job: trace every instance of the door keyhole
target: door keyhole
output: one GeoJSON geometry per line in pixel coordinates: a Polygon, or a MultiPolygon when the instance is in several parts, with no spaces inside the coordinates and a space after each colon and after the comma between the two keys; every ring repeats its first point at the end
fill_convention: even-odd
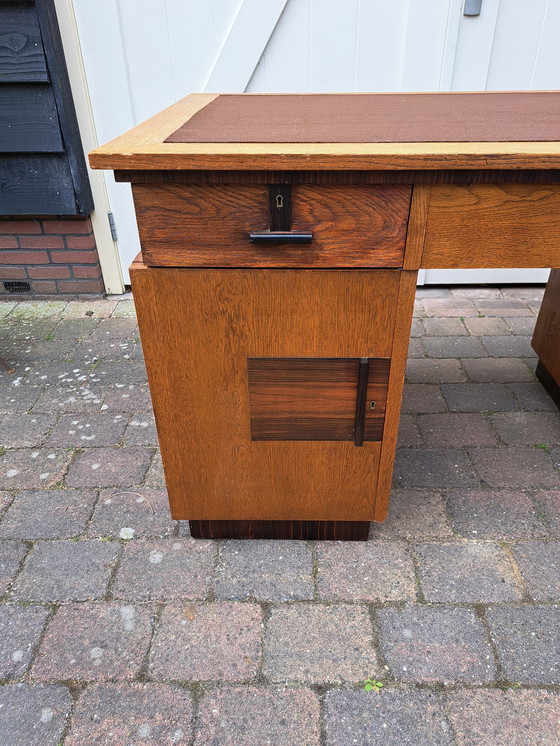
{"type": "Polygon", "coordinates": [[[284,200],[283,196],[279,194],[279,195],[276,196],[276,207],[280,209],[284,207],[284,200]]]}

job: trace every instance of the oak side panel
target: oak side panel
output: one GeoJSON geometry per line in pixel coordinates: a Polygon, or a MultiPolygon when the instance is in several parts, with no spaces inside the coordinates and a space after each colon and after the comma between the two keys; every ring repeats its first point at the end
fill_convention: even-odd
{"type": "Polygon", "coordinates": [[[336,270],[338,271],[150,268],[134,264],[131,274],[173,518],[196,520],[239,520],[368,521],[373,517],[375,484],[380,452],[379,442],[366,442],[360,448],[347,441],[251,441],[247,364],[248,357],[390,357],[401,271],[336,270]]]}
{"type": "Polygon", "coordinates": [[[546,185],[504,184],[474,184],[470,185],[436,185],[432,187],[426,227],[422,268],[489,268],[544,267],[557,266],[560,262],[560,186],[553,184],[546,185]]]}
{"type": "Polygon", "coordinates": [[[416,270],[420,268],[424,246],[427,216],[428,212],[431,194],[431,186],[426,184],[415,184],[413,188],[407,232],[403,268],[409,270],[416,270]]]}
{"type": "Polygon", "coordinates": [[[290,244],[270,246],[249,243],[250,231],[265,231],[270,229],[268,186],[245,184],[196,186],[179,184],[145,185],[135,184],[133,190],[144,262],[152,266],[297,267],[398,267],[402,265],[411,190],[411,186],[309,185],[294,185],[292,196],[292,230],[313,231],[313,242],[307,246],[290,244]]]}
{"type": "Polygon", "coordinates": [[[532,340],[532,346],[542,363],[559,386],[560,384],[560,269],[553,269],[548,280],[539,314],[537,320],[532,340]]]}

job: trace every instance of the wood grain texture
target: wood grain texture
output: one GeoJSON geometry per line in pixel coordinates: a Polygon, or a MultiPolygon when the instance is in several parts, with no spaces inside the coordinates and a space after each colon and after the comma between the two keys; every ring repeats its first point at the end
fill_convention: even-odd
{"type": "Polygon", "coordinates": [[[426,227],[422,268],[462,268],[557,267],[560,257],[559,238],[560,232],[560,185],[483,185],[466,186],[436,185],[432,187],[426,227]]]}
{"type": "Polygon", "coordinates": [[[34,6],[14,5],[1,4],[0,9],[0,83],[41,82],[48,82],[47,68],[37,16],[34,6]]]}
{"type": "MultiPolygon", "coordinates": [[[[356,411],[358,383],[358,359],[324,358],[251,358],[247,361],[251,425],[251,436],[253,440],[354,440],[357,416],[356,411]]],[[[390,364],[389,359],[370,359],[369,364],[369,375],[365,380],[366,401],[362,409],[365,415],[364,440],[381,440],[385,410],[386,389],[390,364]],[[370,402],[375,402],[374,409],[369,406],[370,402]]]]}
{"type": "Polygon", "coordinates": [[[532,346],[551,377],[560,385],[560,269],[552,269],[545,291],[536,324],[532,340],[532,346]]]}
{"type": "Polygon", "coordinates": [[[400,418],[400,413],[412,319],[417,278],[417,271],[404,271],[400,273],[397,307],[391,354],[391,366],[387,391],[386,412],[381,454],[375,492],[375,503],[372,520],[383,521],[387,517],[400,418]]]}
{"type": "Polygon", "coordinates": [[[375,483],[381,444],[368,441],[359,449],[350,441],[251,441],[247,371],[247,357],[390,357],[401,273],[394,270],[277,270],[148,268],[137,264],[130,268],[172,513],[175,519],[206,520],[290,520],[367,521],[373,517],[375,483]]]}
{"type": "Polygon", "coordinates": [[[268,186],[244,185],[191,186],[170,184],[159,186],[133,185],[133,192],[144,259],[149,266],[296,267],[399,267],[402,263],[410,196],[410,186],[330,186],[294,185],[292,196],[292,231],[313,231],[313,243],[304,245],[288,244],[273,246],[250,244],[249,235],[250,231],[267,231],[270,227],[268,186]]]}
{"type": "Polygon", "coordinates": [[[368,541],[370,521],[189,521],[191,537],[203,539],[273,539],[306,540],[368,541]]]}
{"type": "Polygon", "coordinates": [[[0,152],[24,153],[41,152],[63,152],[64,148],[59,123],[54,93],[50,85],[34,84],[25,86],[14,84],[0,85],[0,152]]]}
{"type": "Polygon", "coordinates": [[[426,223],[431,194],[431,185],[420,185],[416,184],[413,188],[406,240],[403,268],[409,270],[419,269],[421,265],[424,246],[426,223]]]}

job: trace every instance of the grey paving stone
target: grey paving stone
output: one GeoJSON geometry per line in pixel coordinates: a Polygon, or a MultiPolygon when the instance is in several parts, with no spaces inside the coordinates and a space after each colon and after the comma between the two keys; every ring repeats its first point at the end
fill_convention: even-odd
{"type": "Polygon", "coordinates": [[[216,575],[215,598],[236,600],[251,599],[262,601],[280,601],[312,599],[314,592],[312,557],[310,547],[303,542],[283,541],[260,541],[228,541],[223,545],[216,575]]]}
{"type": "Polygon", "coordinates": [[[560,606],[503,606],[490,609],[487,614],[492,636],[497,646],[499,657],[505,676],[509,681],[527,684],[560,684],[560,606]]]}
{"type": "MultiPolygon", "coordinates": [[[[512,318],[505,318],[504,321],[507,325],[508,328],[513,334],[525,336],[532,336],[535,326],[535,317],[514,317],[512,318]]],[[[499,335],[504,332],[488,332],[488,334],[493,335],[497,334],[499,335]]]]}
{"type": "Polygon", "coordinates": [[[551,444],[560,444],[560,414],[552,412],[509,412],[494,414],[491,419],[496,430],[502,441],[509,445],[537,445],[542,443],[551,444]]]}
{"type": "Polygon", "coordinates": [[[139,445],[158,446],[158,441],[155,420],[151,413],[147,413],[141,416],[132,417],[126,429],[124,443],[128,446],[139,445]]]}
{"type": "Polygon", "coordinates": [[[72,701],[69,691],[64,686],[39,684],[34,685],[22,684],[11,684],[0,687],[0,746],[56,746],[63,732],[70,712],[72,701]]]}
{"type": "Polygon", "coordinates": [[[493,336],[481,337],[480,340],[485,348],[492,357],[517,358],[526,358],[533,357],[537,354],[533,350],[530,343],[532,337],[515,335],[508,335],[504,336],[493,336]]]}
{"type": "Polygon", "coordinates": [[[415,318],[412,320],[410,336],[413,337],[420,337],[424,335],[424,328],[420,319],[415,318]]]}
{"type": "Polygon", "coordinates": [[[70,732],[65,741],[65,746],[105,746],[109,744],[141,744],[145,746],[161,746],[169,744],[178,744],[186,746],[191,743],[193,711],[191,696],[184,688],[165,684],[144,683],[95,684],[88,687],[77,702],[70,732]]]}
{"type": "Polygon", "coordinates": [[[447,407],[438,386],[429,384],[422,384],[411,383],[405,384],[404,389],[402,403],[402,412],[407,413],[438,412],[442,412],[447,411],[447,407]]]}
{"type": "Polygon", "coordinates": [[[442,384],[441,390],[450,410],[454,412],[461,412],[509,411],[516,410],[520,407],[507,385],[495,383],[467,383],[451,384],[442,384]]]}
{"type": "Polygon", "coordinates": [[[54,388],[74,387],[77,388],[82,387],[86,388],[93,387],[100,381],[96,379],[95,371],[83,363],[74,361],[64,360],[56,360],[52,361],[39,361],[29,363],[27,374],[25,381],[27,385],[35,386],[42,385],[54,388]]]}
{"type": "Polygon", "coordinates": [[[484,357],[489,354],[476,337],[468,336],[464,337],[423,337],[423,344],[429,357],[438,358],[475,358],[484,357]]]}
{"type": "Polygon", "coordinates": [[[6,491],[0,491],[0,514],[4,513],[14,499],[14,493],[6,491]]]}
{"type": "Polygon", "coordinates": [[[167,492],[163,489],[147,489],[143,487],[138,487],[133,490],[119,489],[102,490],[91,521],[88,526],[87,533],[89,537],[102,537],[111,536],[123,539],[142,538],[164,538],[169,536],[174,532],[175,522],[171,520],[167,492]]]}
{"type": "Polygon", "coordinates": [[[478,486],[479,482],[466,456],[462,451],[453,449],[446,450],[442,449],[435,450],[421,449],[398,449],[394,469],[394,482],[399,487],[425,487],[438,488],[464,486],[464,488],[478,486]]]}
{"type": "Polygon", "coordinates": [[[326,726],[328,746],[376,746],[381,744],[388,746],[451,746],[453,741],[445,713],[443,696],[439,693],[410,690],[401,691],[386,689],[377,696],[371,692],[351,690],[331,690],[326,697],[326,726]]]}
{"type": "Polygon", "coordinates": [[[498,488],[518,487],[516,488],[553,487],[559,484],[560,476],[553,466],[550,455],[540,448],[510,447],[509,448],[477,449],[470,449],[469,453],[475,469],[481,479],[491,487],[498,488]]]}
{"type": "Polygon", "coordinates": [[[110,318],[99,322],[98,326],[83,344],[79,346],[76,352],[76,357],[83,357],[91,359],[118,359],[122,358],[127,359],[133,357],[136,343],[138,336],[136,319],[120,319],[110,318]]]}
{"type": "Polygon", "coordinates": [[[151,648],[149,669],[151,678],[196,681],[245,681],[255,678],[261,659],[261,638],[262,616],[261,608],[254,603],[221,602],[180,605],[170,605],[165,608],[151,648]]]}
{"type": "Polygon", "coordinates": [[[442,298],[427,298],[422,300],[422,308],[427,316],[444,317],[470,317],[477,316],[478,312],[474,304],[470,299],[463,297],[446,297],[442,298]]]}
{"type": "Polygon", "coordinates": [[[0,446],[7,448],[16,448],[35,447],[40,446],[55,423],[56,419],[56,415],[27,414],[15,413],[4,416],[0,420],[0,446]]]}
{"type": "Polygon", "coordinates": [[[93,369],[97,378],[101,384],[112,385],[118,388],[126,389],[127,386],[134,384],[146,384],[147,380],[146,370],[143,361],[138,361],[122,359],[123,360],[102,360],[95,363],[93,369]]]}
{"type": "Polygon", "coordinates": [[[150,606],[112,603],[82,603],[61,606],[49,624],[32,667],[31,675],[34,680],[53,681],[67,680],[80,681],[95,681],[111,679],[131,679],[137,677],[151,639],[153,610],[150,606]]]}
{"type": "Polygon", "coordinates": [[[76,348],[76,344],[75,340],[69,339],[39,339],[38,338],[25,340],[4,340],[2,346],[3,351],[8,358],[13,358],[23,361],[56,360],[73,358],[76,348]]]}
{"type": "Polygon", "coordinates": [[[30,489],[38,487],[49,488],[59,483],[63,478],[71,458],[71,452],[67,450],[42,448],[44,449],[10,449],[0,456],[0,489],[30,489]]]}
{"type": "Polygon", "coordinates": [[[422,441],[416,422],[416,418],[412,415],[404,414],[400,416],[398,439],[398,445],[401,447],[408,447],[421,445],[422,441]]]}
{"type": "Polygon", "coordinates": [[[0,338],[5,339],[23,341],[34,339],[44,339],[52,336],[55,329],[59,322],[56,318],[46,319],[15,319],[3,318],[0,333],[0,338]]]}
{"type": "Polygon", "coordinates": [[[445,503],[441,495],[437,492],[430,490],[394,489],[391,493],[388,516],[383,523],[371,523],[370,538],[390,538],[394,537],[411,538],[444,538],[452,535],[445,508],[445,503]]]}
{"type": "Polygon", "coordinates": [[[418,560],[421,586],[425,597],[429,602],[471,603],[484,603],[514,601],[522,598],[522,591],[516,579],[514,569],[505,551],[496,544],[468,542],[435,544],[420,544],[415,547],[415,553],[418,560]]]}
{"type": "Polygon", "coordinates": [[[320,745],[319,702],[315,693],[305,688],[292,689],[245,687],[221,689],[205,696],[200,703],[195,746],[263,746],[316,746],[320,745]]]}
{"type": "Polygon", "coordinates": [[[534,374],[524,361],[516,358],[474,358],[461,361],[471,381],[478,383],[495,383],[528,382],[534,381],[534,374]]]}
{"type": "Polygon", "coordinates": [[[517,299],[522,299],[528,301],[533,301],[542,300],[545,288],[545,283],[532,286],[529,285],[525,286],[506,287],[502,288],[502,296],[506,299],[512,298],[517,299]]]}
{"type": "MultiPolygon", "coordinates": [[[[476,317],[474,318],[465,318],[464,323],[471,335],[478,336],[488,336],[505,335],[511,332],[503,318],[489,317],[480,318],[476,317]]],[[[534,327],[534,320],[531,319],[534,327]]]]}
{"type": "Polygon", "coordinates": [[[532,316],[533,312],[523,300],[516,298],[509,298],[505,299],[476,299],[475,303],[479,313],[489,317],[495,316],[500,317],[532,316]]]}
{"type": "Polygon", "coordinates": [[[460,690],[448,693],[448,711],[458,746],[559,746],[560,696],[556,693],[529,689],[501,691],[500,690],[460,690]]]}
{"type": "Polygon", "coordinates": [[[111,315],[117,305],[117,301],[105,299],[101,300],[96,299],[95,302],[89,301],[69,301],[60,314],[63,320],[79,318],[90,317],[97,319],[107,318],[111,315]]]}
{"type": "Polygon", "coordinates": [[[539,517],[538,512],[530,496],[520,491],[500,490],[450,490],[447,494],[447,501],[452,517],[453,526],[458,533],[468,538],[506,540],[524,538],[539,538],[547,535],[548,531],[546,525],[539,517]]]}
{"type": "Polygon", "coordinates": [[[140,384],[114,385],[110,387],[104,399],[101,411],[116,412],[124,412],[143,413],[152,411],[152,405],[149,390],[146,384],[138,383],[140,384]]]}
{"type": "Polygon", "coordinates": [[[424,442],[430,448],[445,448],[451,446],[458,448],[468,446],[492,446],[497,444],[497,438],[493,433],[488,421],[481,413],[442,413],[440,414],[427,414],[418,416],[417,423],[424,442]]]}
{"type": "Polygon", "coordinates": [[[494,298],[499,299],[503,297],[501,289],[497,288],[482,287],[475,285],[476,286],[460,287],[454,286],[450,287],[450,293],[453,297],[474,299],[477,298],[494,298]]]}
{"type": "Polygon", "coordinates": [[[81,541],[47,541],[36,544],[16,582],[12,597],[17,600],[42,601],[71,601],[88,600],[103,597],[106,592],[110,574],[120,548],[117,542],[81,541]]]}
{"type": "Polygon", "coordinates": [[[496,674],[491,648],[487,641],[483,625],[470,609],[458,607],[441,608],[416,606],[400,609],[383,608],[379,610],[381,637],[381,648],[385,659],[395,677],[406,682],[440,682],[487,683],[493,680],[496,674]]]}
{"type": "Polygon", "coordinates": [[[425,299],[434,298],[450,298],[452,294],[450,290],[451,289],[439,287],[430,287],[422,286],[417,288],[416,293],[416,297],[421,300],[425,299]]]}
{"type": "Polygon", "coordinates": [[[25,413],[32,409],[41,396],[44,390],[43,386],[24,386],[10,387],[3,390],[0,399],[0,414],[19,413],[25,413]]]}
{"type": "Polygon", "coordinates": [[[26,545],[20,541],[0,541],[0,596],[3,596],[16,575],[20,565],[27,551],[26,545]]]}
{"type": "Polygon", "coordinates": [[[549,411],[558,412],[557,407],[540,383],[511,383],[509,387],[516,399],[516,406],[511,408],[517,410],[521,409],[531,411],[549,411]]]}
{"type": "Polygon", "coordinates": [[[29,490],[17,494],[0,524],[0,538],[9,539],[57,539],[68,538],[81,533],[92,512],[97,493],[93,490],[69,490],[29,490]]]}
{"type": "Polygon", "coordinates": [[[46,388],[33,405],[32,411],[40,413],[77,413],[87,414],[99,412],[105,395],[105,389],[98,384],[88,385],[78,385],[51,386],[46,388]]]}
{"type": "Polygon", "coordinates": [[[84,451],[77,456],[70,467],[64,483],[72,487],[133,487],[141,483],[148,469],[152,456],[152,450],[144,448],[95,448],[84,451]]]}
{"type": "Polygon", "coordinates": [[[113,591],[116,598],[144,600],[187,599],[205,599],[209,591],[217,550],[215,542],[191,539],[168,540],[131,542],[125,546],[123,559],[118,571],[113,591]]]}
{"type": "Polygon", "coordinates": [[[467,378],[459,360],[453,359],[423,358],[425,359],[411,360],[407,361],[406,380],[411,383],[432,383],[465,382],[467,378]]]}
{"type": "Polygon", "coordinates": [[[47,322],[53,325],[50,334],[55,339],[64,339],[68,338],[76,340],[83,340],[89,338],[99,326],[100,320],[96,318],[66,318],[54,323],[51,321],[47,322]]]}
{"type": "Polygon", "coordinates": [[[128,417],[123,414],[116,413],[114,414],[91,414],[83,416],[77,415],[65,415],[61,417],[50,435],[47,443],[51,446],[73,447],[82,448],[92,446],[114,446],[120,442],[127,425],[128,417]]]}
{"type": "Polygon", "coordinates": [[[271,680],[279,682],[292,681],[323,683],[360,682],[379,671],[373,644],[372,628],[367,608],[355,605],[315,605],[301,602],[300,604],[273,608],[266,630],[264,674],[271,680]]]}
{"type": "Polygon", "coordinates": [[[449,337],[466,336],[468,333],[464,323],[460,318],[426,318],[421,321],[425,331],[425,335],[431,337],[449,337]]]}
{"type": "Polygon", "coordinates": [[[166,487],[161,454],[158,449],[153,457],[151,464],[145,476],[144,483],[145,486],[151,488],[162,488],[166,487]]]}
{"type": "Polygon", "coordinates": [[[414,601],[416,597],[416,586],[412,559],[404,542],[321,542],[317,544],[318,570],[317,577],[319,598],[326,600],[367,601],[414,601]]]}
{"type": "Polygon", "coordinates": [[[32,605],[25,607],[20,605],[2,604],[0,608],[0,679],[17,679],[23,676],[29,664],[33,653],[45,624],[49,612],[45,607],[32,605]]]}
{"type": "Polygon", "coordinates": [[[410,338],[408,347],[407,356],[409,359],[420,358],[424,358],[426,353],[423,344],[422,339],[418,338],[410,338]]]}
{"type": "Polygon", "coordinates": [[[560,542],[529,541],[517,544],[513,549],[513,554],[523,577],[529,594],[537,601],[560,601],[560,542]]]}
{"type": "Polygon", "coordinates": [[[536,502],[542,512],[543,517],[551,527],[554,534],[560,536],[560,491],[545,491],[536,493],[536,502]]]}

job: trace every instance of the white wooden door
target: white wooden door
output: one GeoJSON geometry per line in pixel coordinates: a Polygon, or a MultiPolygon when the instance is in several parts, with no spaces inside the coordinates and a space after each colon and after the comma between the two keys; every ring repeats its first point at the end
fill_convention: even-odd
{"type": "MultiPolygon", "coordinates": [[[[98,140],[103,143],[191,92],[234,92],[409,91],[560,88],[560,48],[555,37],[560,24],[560,0],[483,0],[479,17],[464,17],[462,0],[391,0],[169,0],[73,0],[98,140]]],[[[117,229],[120,255],[124,273],[140,248],[129,186],[116,183],[108,172],[107,189],[117,229]]],[[[522,270],[473,272],[436,270],[425,273],[425,282],[519,282],[546,279],[546,272],[522,270]]]]}

